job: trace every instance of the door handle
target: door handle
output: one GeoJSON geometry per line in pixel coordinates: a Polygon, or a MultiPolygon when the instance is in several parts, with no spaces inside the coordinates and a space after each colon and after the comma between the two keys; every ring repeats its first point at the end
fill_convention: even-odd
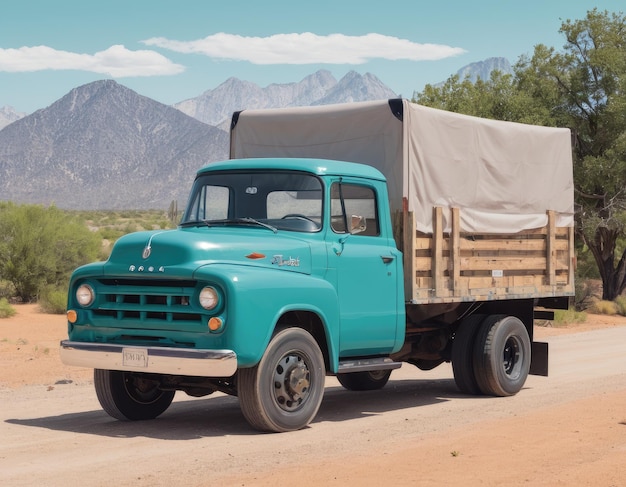
{"type": "Polygon", "coordinates": [[[394,256],[384,255],[381,256],[383,263],[388,264],[392,262],[395,258],[394,256]]]}

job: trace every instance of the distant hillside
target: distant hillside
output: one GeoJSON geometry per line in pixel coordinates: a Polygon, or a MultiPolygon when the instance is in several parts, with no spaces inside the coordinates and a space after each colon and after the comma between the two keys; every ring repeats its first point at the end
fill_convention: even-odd
{"type": "Polygon", "coordinates": [[[468,78],[475,83],[479,78],[485,81],[490,79],[491,72],[497,70],[505,74],[512,74],[513,72],[510,62],[506,58],[500,57],[494,57],[481,61],[475,62],[465,66],[458,70],[456,74],[459,75],[460,80],[468,78]]]}
{"type": "Polygon", "coordinates": [[[3,106],[5,107],[0,107],[0,130],[11,123],[18,120],[27,114],[15,111],[12,107],[8,106],[3,106]]]}
{"type": "Polygon", "coordinates": [[[274,84],[262,88],[253,83],[233,78],[227,80],[214,89],[206,91],[199,96],[174,104],[176,108],[201,121],[227,130],[233,112],[245,109],[278,108],[293,106],[304,106],[394,98],[398,96],[375,76],[369,73],[364,75],[351,71],[338,82],[329,71],[321,70],[296,83],[274,84]]]}
{"type": "Polygon", "coordinates": [[[183,205],[197,169],[208,162],[227,157],[228,134],[194,119],[171,107],[142,96],[112,80],[104,80],[75,88],[48,108],[40,110],[13,123],[0,130],[0,199],[19,202],[54,204],[63,208],[86,209],[133,209],[166,208],[173,199],[183,205]]]}

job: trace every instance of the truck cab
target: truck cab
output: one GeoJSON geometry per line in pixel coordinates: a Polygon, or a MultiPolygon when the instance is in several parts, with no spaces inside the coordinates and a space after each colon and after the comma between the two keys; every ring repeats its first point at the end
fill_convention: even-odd
{"type": "Polygon", "coordinates": [[[391,369],[401,366],[389,357],[400,350],[406,337],[402,258],[393,237],[385,177],[377,170],[366,165],[318,159],[266,159],[229,160],[208,165],[197,173],[183,218],[176,230],[139,232],[118,239],[107,262],[85,265],[72,274],[68,303],[68,339],[61,343],[61,358],[65,364],[93,367],[96,392],[104,410],[117,419],[145,419],[155,417],[167,409],[177,389],[199,397],[218,390],[238,395],[246,419],[258,429],[273,431],[297,430],[310,422],[321,405],[325,374],[339,374],[384,385],[391,369]]]}

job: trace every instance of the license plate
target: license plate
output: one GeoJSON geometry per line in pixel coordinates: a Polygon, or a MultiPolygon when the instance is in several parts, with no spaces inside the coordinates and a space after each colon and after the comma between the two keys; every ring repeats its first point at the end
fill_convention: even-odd
{"type": "Polygon", "coordinates": [[[122,353],[122,366],[148,368],[148,354],[147,349],[137,348],[123,348],[122,353]]]}

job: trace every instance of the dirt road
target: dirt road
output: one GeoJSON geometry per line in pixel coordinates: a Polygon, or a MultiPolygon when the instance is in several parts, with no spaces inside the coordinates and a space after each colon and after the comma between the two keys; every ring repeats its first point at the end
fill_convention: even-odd
{"type": "Polygon", "coordinates": [[[468,397],[457,392],[449,365],[425,373],[407,365],[394,373],[388,386],[380,391],[360,393],[344,391],[332,377],[327,379],[324,402],[316,420],[305,430],[284,434],[260,434],[250,429],[239,410],[237,399],[217,394],[198,400],[179,393],[172,407],[156,421],[128,423],[114,421],[101,411],[90,381],[90,370],[72,370],[59,364],[56,345],[64,335],[64,318],[33,314],[31,308],[21,308],[19,316],[0,322],[0,486],[151,486],[158,485],[215,486],[335,485],[339,486],[420,485],[546,485],[626,486],[626,318],[616,318],[575,330],[539,329],[537,333],[550,342],[550,378],[530,377],[523,391],[511,398],[468,397]]]}

